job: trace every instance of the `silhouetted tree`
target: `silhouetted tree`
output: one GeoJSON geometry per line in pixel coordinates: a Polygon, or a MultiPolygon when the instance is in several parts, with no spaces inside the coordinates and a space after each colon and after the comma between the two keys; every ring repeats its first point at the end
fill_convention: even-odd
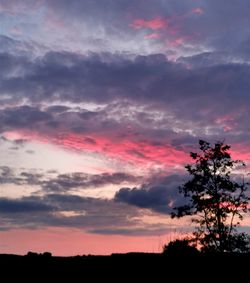
{"type": "Polygon", "coordinates": [[[211,146],[207,141],[199,140],[200,149],[199,153],[190,152],[190,156],[196,163],[184,166],[191,177],[186,183],[179,188],[180,192],[189,199],[189,203],[183,206],[177,207],[171,217],[181,217],[189,215],[196,217],[191,220],[199,225],[194,233],[194,238],[203,251],[224,252],[244,252],[249,251],[249,235],[242,233],[238,233],[236,229],[240,222],[243,218],[243,214],[248,212],[247,206],[249,199],[245,194],[249,184],[243,180],[239,183],[239,175],[232,178],[232,170],[241,168],[245,166],[244,162],[240,160],[232,160],[231,156],[229,152],[230,146],[222,142],[218,142],[211,146]]]}
{"type": "Polygon", "coordinates": [[[195,247],[190,245],[190,241],[187,239],[181,239],[183,240],[178,239],[177,240],[171,241],[166,245],[163,247],[163,254],[170,255],[195,255],[199,253],[199,252],[195,247]]]}

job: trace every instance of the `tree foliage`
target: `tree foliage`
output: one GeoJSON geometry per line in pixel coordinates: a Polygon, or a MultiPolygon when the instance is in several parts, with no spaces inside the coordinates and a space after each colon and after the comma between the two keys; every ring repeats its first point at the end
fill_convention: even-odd
{"type": "Polygon", "coordinates": [[[189,156],[194,160],[194,164],[185,165],[185,167],[191,178],[183,185],[179,188],[180,192],[189,200],[188,204],[176,208],[171,217],[196,216],[191,220],[199,225],[194,233],[194,238],[203,251],[226,252],[244,252],[249,250],[249,236],[244,233],[238,233],[237,228],[244,215],[248,210],[247,206],[249,198],[246,194],[249,184],[245,182],[244,177],[239,181],[240,174],[233,175],[233,170],[237,169],[238,173],[246,164],[240,160],[233,160],[229,152],[230,146],[221,142],[216,142],[213,147],[207,141],[199,140],[200,152],[198,153],[191,152],[189,156]]]}

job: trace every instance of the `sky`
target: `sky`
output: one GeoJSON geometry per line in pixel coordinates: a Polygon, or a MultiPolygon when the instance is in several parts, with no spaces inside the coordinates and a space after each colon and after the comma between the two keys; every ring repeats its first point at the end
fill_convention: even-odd
{"type": "MultiPolygon", "coordinates": [[[[250,2],[246,0],[25,0],[0,0],[0,253],[25,254],[29,251],[39,252],[50,251],[55,255],[104,254],[133,251],[160,252],[164,244],[173,238],[190,233],[190,223],[184,219],[172,220],[170,216],[173,207],[183,202],[183,198],[178,193],[178,188],[186,179],[185,164],[190,163],[189,152],[197,150],[199,138],[210,142],[223,141],[231,145],[233,158],[241,159],[250,164],[250,128],[249,124],[250,102],[250,2]]],[[[246,231],[250,231],[250,220],[247,216],[243,226],[246,231]]]]}

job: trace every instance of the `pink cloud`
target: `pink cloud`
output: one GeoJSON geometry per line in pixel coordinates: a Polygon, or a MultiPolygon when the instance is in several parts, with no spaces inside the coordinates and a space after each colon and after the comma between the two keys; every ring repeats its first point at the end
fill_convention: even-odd
{"type": "Polygon", "coordinates": [[[225,132],[228,132],[236,128],[237,126],[236,117],[237,119],[237,114],[232,114],[230,115],[224,115],[216,118],[215,121],[216,124],[222,126],[225,132]]]}
{"type": "Polygon", "coordinates": [[[161,36],[161,34],[157,33],[151,33],[147,35],[146,34],[145,39],[159,39],[161,36]]]}
{"type": "Polygon", "coordinates": [[[176,149],[169,145],[166,140],[166,144],[156,146],[150,143],[150,141],[136,141],[132,138],[124,140],[118,139],[112,134],[106,135],[98,135],[94,134],[86,136],[79,134],[71,133],[67,133],[56,136],[52,134],[43,135],[37,132],[20,131],[19,133],[9,132],[4,135],[9,139],[19,137],[48,144],[54,144],[62,147],[68,150],[87,152],[100,154],[100,155],[129,164],[149,168],[154,165],[171,166],[183,164],[189,161],[189,157],[187,153],[176,149]],[[95,142],[89,142],[90,139],[95,142]]]}
{"type": "Polygon", "coordinates": [[[178,37],[180,38],[177,38],[169,42],[168,45],[171,47],[176,47],[182,45],[185,41],[183,37],[178,37]]]}
{"type": "Polygon", "coordinates": [[[145,28],[153,30],[156,30],[163,29],[168,26],[168,22],[167,20],[162,18],[163,17],[156,17],[151,20],[139,19],[135,19],[130,26],[135,29],[140,29],[145,28]]]}
{"type": "MultiPolygon", "coordinates": [[[[150,140],[138,141],[132,137],[122,140],[111,133],[103,135],[92,134],[87,136],[82,134],[67,133],[56,135],[50,133],[46,135],[36,132],[31,132],[23,131],[18,133],[14,132],[10,132],[4,135],[7,139],[12,139],[22,138],[47,144],[53,144],[66,149],[79,152],[93,153],[115,161],[121,162],[125,164],[129,164],[145,170],[159,166],[162,168],[171,168],[175,166],[179,166],[183,167],[186,164],[192,162],[189,156],[189,149],[185,148],[178,150],[169,144],[168,140],[163,144],[155,145],[150,142],[150,140]],[[94,142],[90,142],[91,139],[94,142]]],[[[250,161],[250,151],[249,147],[241,144],[231,144],[233,150],[231,151],[234,159],[241,159],[245,161],[250,161]]],[[[217,121],[220,122],[228,121],[228,117],[223,117],[217,121]]],[[[222,126],[227,127],[228,125],[223,124],[222,126]]]]}
{"type": "Polygon", "coordinates": [[[242,160],[246,162],[248,161],[248,165],[249,167],[250,155],[250,147],[248,145],[240,144],[234,144],[231,149],[230,151],[233,159],[237,159],[242,160]]]}
{"type": "MultiPolygon", "coordinates": [[[[70,134],[59,137],[54,137],[53,143],[70,150],[86,151],[100,154],[100,155],[129,164],[143,168],[152,168],[159,165],[163,168],[167,168],[177,166],[183,166],[188,163],[193,163],[190,158],[188,149],[177,150],[167,142],[164,144],[155,146],[149,141],[135,141],[131,136],[131,139],[123,140],[117,139],[111,135],[110,136],[92,135],[91,138],[95,140],[95,143],[86,142],[86,137],[82,135],[70,134]]],[[[247,162],[250,161],[250,147],[240,144],[231,144],[232,148],[232,157],[235,159],[240,159],[247,162]]],[[[44,137],[44,142],[51,143],[53,139],[47,140],[44,137]]]]}
{"type": "Polygon", "coordinates": [[[204,10],[202,8],[198,7],[193,9],[192,8],[192,13],[195,14],[200,15],[204,14],[204,10]]]}
{"type": "Polygon", "coordinates": [[[81,135],[73,134],[66,134],[66,135],[56,138],[55,143],[58,145],[68,149],[74,150],[87,151],[97,153],[101,155],[107,156],[109,158],[116,159],[126,163],[142,166],[151,166],[159,164],[169,166],[169,165],[184,164],[189,159],[188,154],[182,151],[178,151],[166,143],[166,144],[158,146],[153,145],[146,141],[140,142],[132,140],[116,140],[116,138],[111,136],[110,137],[93,135],[91,137],[96,143],[89,143],[85,141],[85,137],[81,135]]]}

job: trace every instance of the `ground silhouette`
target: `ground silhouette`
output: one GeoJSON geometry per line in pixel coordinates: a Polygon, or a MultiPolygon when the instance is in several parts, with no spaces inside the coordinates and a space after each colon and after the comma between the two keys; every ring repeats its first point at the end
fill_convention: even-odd
{"type": "Polygon", "coordinates": [[[139,253],[113,254],[109,256],[98,256],[88,255],[69,257],[60,257],[54,256],[46,252],[42,254],[29,253],[25,256],[11,255],[4,254],[0,255],[0,262],[2,279],[7,277],[4,282],[12,281],[17,279],[22,282],[26,282],[30,280],[34,282],[42,280],[44,281],[57,280],[55,281],[65,280],[69,282],[91,282],[95,280],[104,281],[111,280],[116,282],[125,281],[133,282],[135,280],[153,280],[153,282],[170,282],[170,279],[179,280],[185,280],[200,281],[205,276],[206,280],[210,281],[214,280],[216,272],[216,278],[225,280],[235,278],[235,280],[243,279],[249,267],[250,258],[250,254],[242,254],[237,253],[231,254],[204,254],[200,253],[194,254],[169,254],[139,253]]]}

